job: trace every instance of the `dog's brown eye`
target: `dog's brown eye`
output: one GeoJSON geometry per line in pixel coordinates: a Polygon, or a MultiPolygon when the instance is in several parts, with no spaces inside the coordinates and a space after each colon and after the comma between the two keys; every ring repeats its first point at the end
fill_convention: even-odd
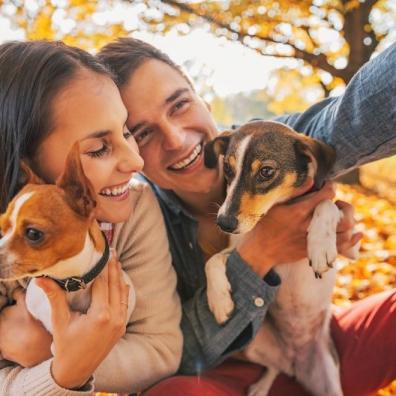
{"type": "Polygon", "coordinates": [[[224,174],[227,179],[228,179],[232,178],[234,173],[229,163],[225,162],[224,161],[223,168],[224,174]]]}
{"type": "Polygon", "coordinates": [[[34,244],[39,243],[43,240],[44,236],[44,233],[41,231],[37,229],[33,228],[27,228],[25,231],[25,237],[29,242],[34,243],[34,244]]]}
{"type": "Polygon", "coordinates": [[[275,174],[275,170],[273,167],[267,166],[265,166],[260,169],[258,176],[259,181],[264,182],[262,181],[267,181],[273,178],[275,174]]]}

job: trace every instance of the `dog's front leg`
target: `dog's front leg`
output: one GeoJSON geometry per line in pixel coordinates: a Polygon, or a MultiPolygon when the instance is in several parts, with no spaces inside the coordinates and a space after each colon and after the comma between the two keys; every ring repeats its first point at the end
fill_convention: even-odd
{"type": "Polygon", "coordinates": [[[310,224],[308,229],[307,242],[308,257],[316,278],[321,278],[323,273],[327,271],[332,267],[337,255],[336,231],[338,223],[342,217],[342,213],[334,203],[330,200],[324,200],[316,207],[310,224]]]}
{"type": "Polygon", "coordinates": [[[231,249],[226,249],[228,250],[219,253],[211,257],[207,262],[205,266],[205,270],[207,283],[207,295],[209,308],[214,315],[218,324],[224,324],[229,318],[234,309],[234,303],[231,294],[231,287],[226,274],[226,263],[231,249]]]}

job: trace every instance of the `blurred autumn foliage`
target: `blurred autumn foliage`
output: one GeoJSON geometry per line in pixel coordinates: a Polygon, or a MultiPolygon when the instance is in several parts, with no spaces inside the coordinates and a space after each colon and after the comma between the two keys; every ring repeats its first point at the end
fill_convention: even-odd
{"type": "Polygon", "coordinates": [[[347,83],[361,66],[369,60],[374,51],[380,49],[382,41],[392,41],[396,28],[396,2],[392,0],[213,0],[209,1],[195,0],[184,1],[178,0],[32,0],[28,2],[20,0],[0,0],[0,15],[7,17],[15,26],[24,29],[27,39],[58,39],[91,50],[96,49],[117,37],[130,35],[138,31],[150,31],[161,35],[173,30],[186,35],[196,26],[207,28],[215,35],[240,44],[257,52],[262,55],[296,60],[292,64],[276,72],[278,84],[272,95],[274,102],[270,111],[277,113],[300,110],[310,102],[325,96],[334,89],[347,83]]]}

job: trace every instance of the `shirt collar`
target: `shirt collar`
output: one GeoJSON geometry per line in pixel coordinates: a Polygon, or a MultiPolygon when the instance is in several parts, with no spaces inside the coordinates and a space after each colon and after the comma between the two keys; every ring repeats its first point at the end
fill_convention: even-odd
{"type": "Polygon", "coordinates": [[[160,199],[167,207],[171,211],[176,215],[179,216],[182,214],[193,220],[196,220],[192,214],[183,206],[181,201],[179,197],[171,190],[163,189],[153,183],[142,174],[138,173],[137,178],[144,181],[150,185],[156,194],[160,199]]]}

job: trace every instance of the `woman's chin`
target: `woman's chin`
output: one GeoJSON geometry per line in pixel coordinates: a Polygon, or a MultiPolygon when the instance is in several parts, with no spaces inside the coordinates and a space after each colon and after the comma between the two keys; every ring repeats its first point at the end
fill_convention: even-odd
{"type": "Polygon", "coordinates": [[[114,205],[102,205],[97,211],[96,219],[100,222],[117,223],[121,223],[127,221],[132,215],[133,210],[130,200],[125,201],[127,202],[120,203],[120,202],[114,205]]]}

